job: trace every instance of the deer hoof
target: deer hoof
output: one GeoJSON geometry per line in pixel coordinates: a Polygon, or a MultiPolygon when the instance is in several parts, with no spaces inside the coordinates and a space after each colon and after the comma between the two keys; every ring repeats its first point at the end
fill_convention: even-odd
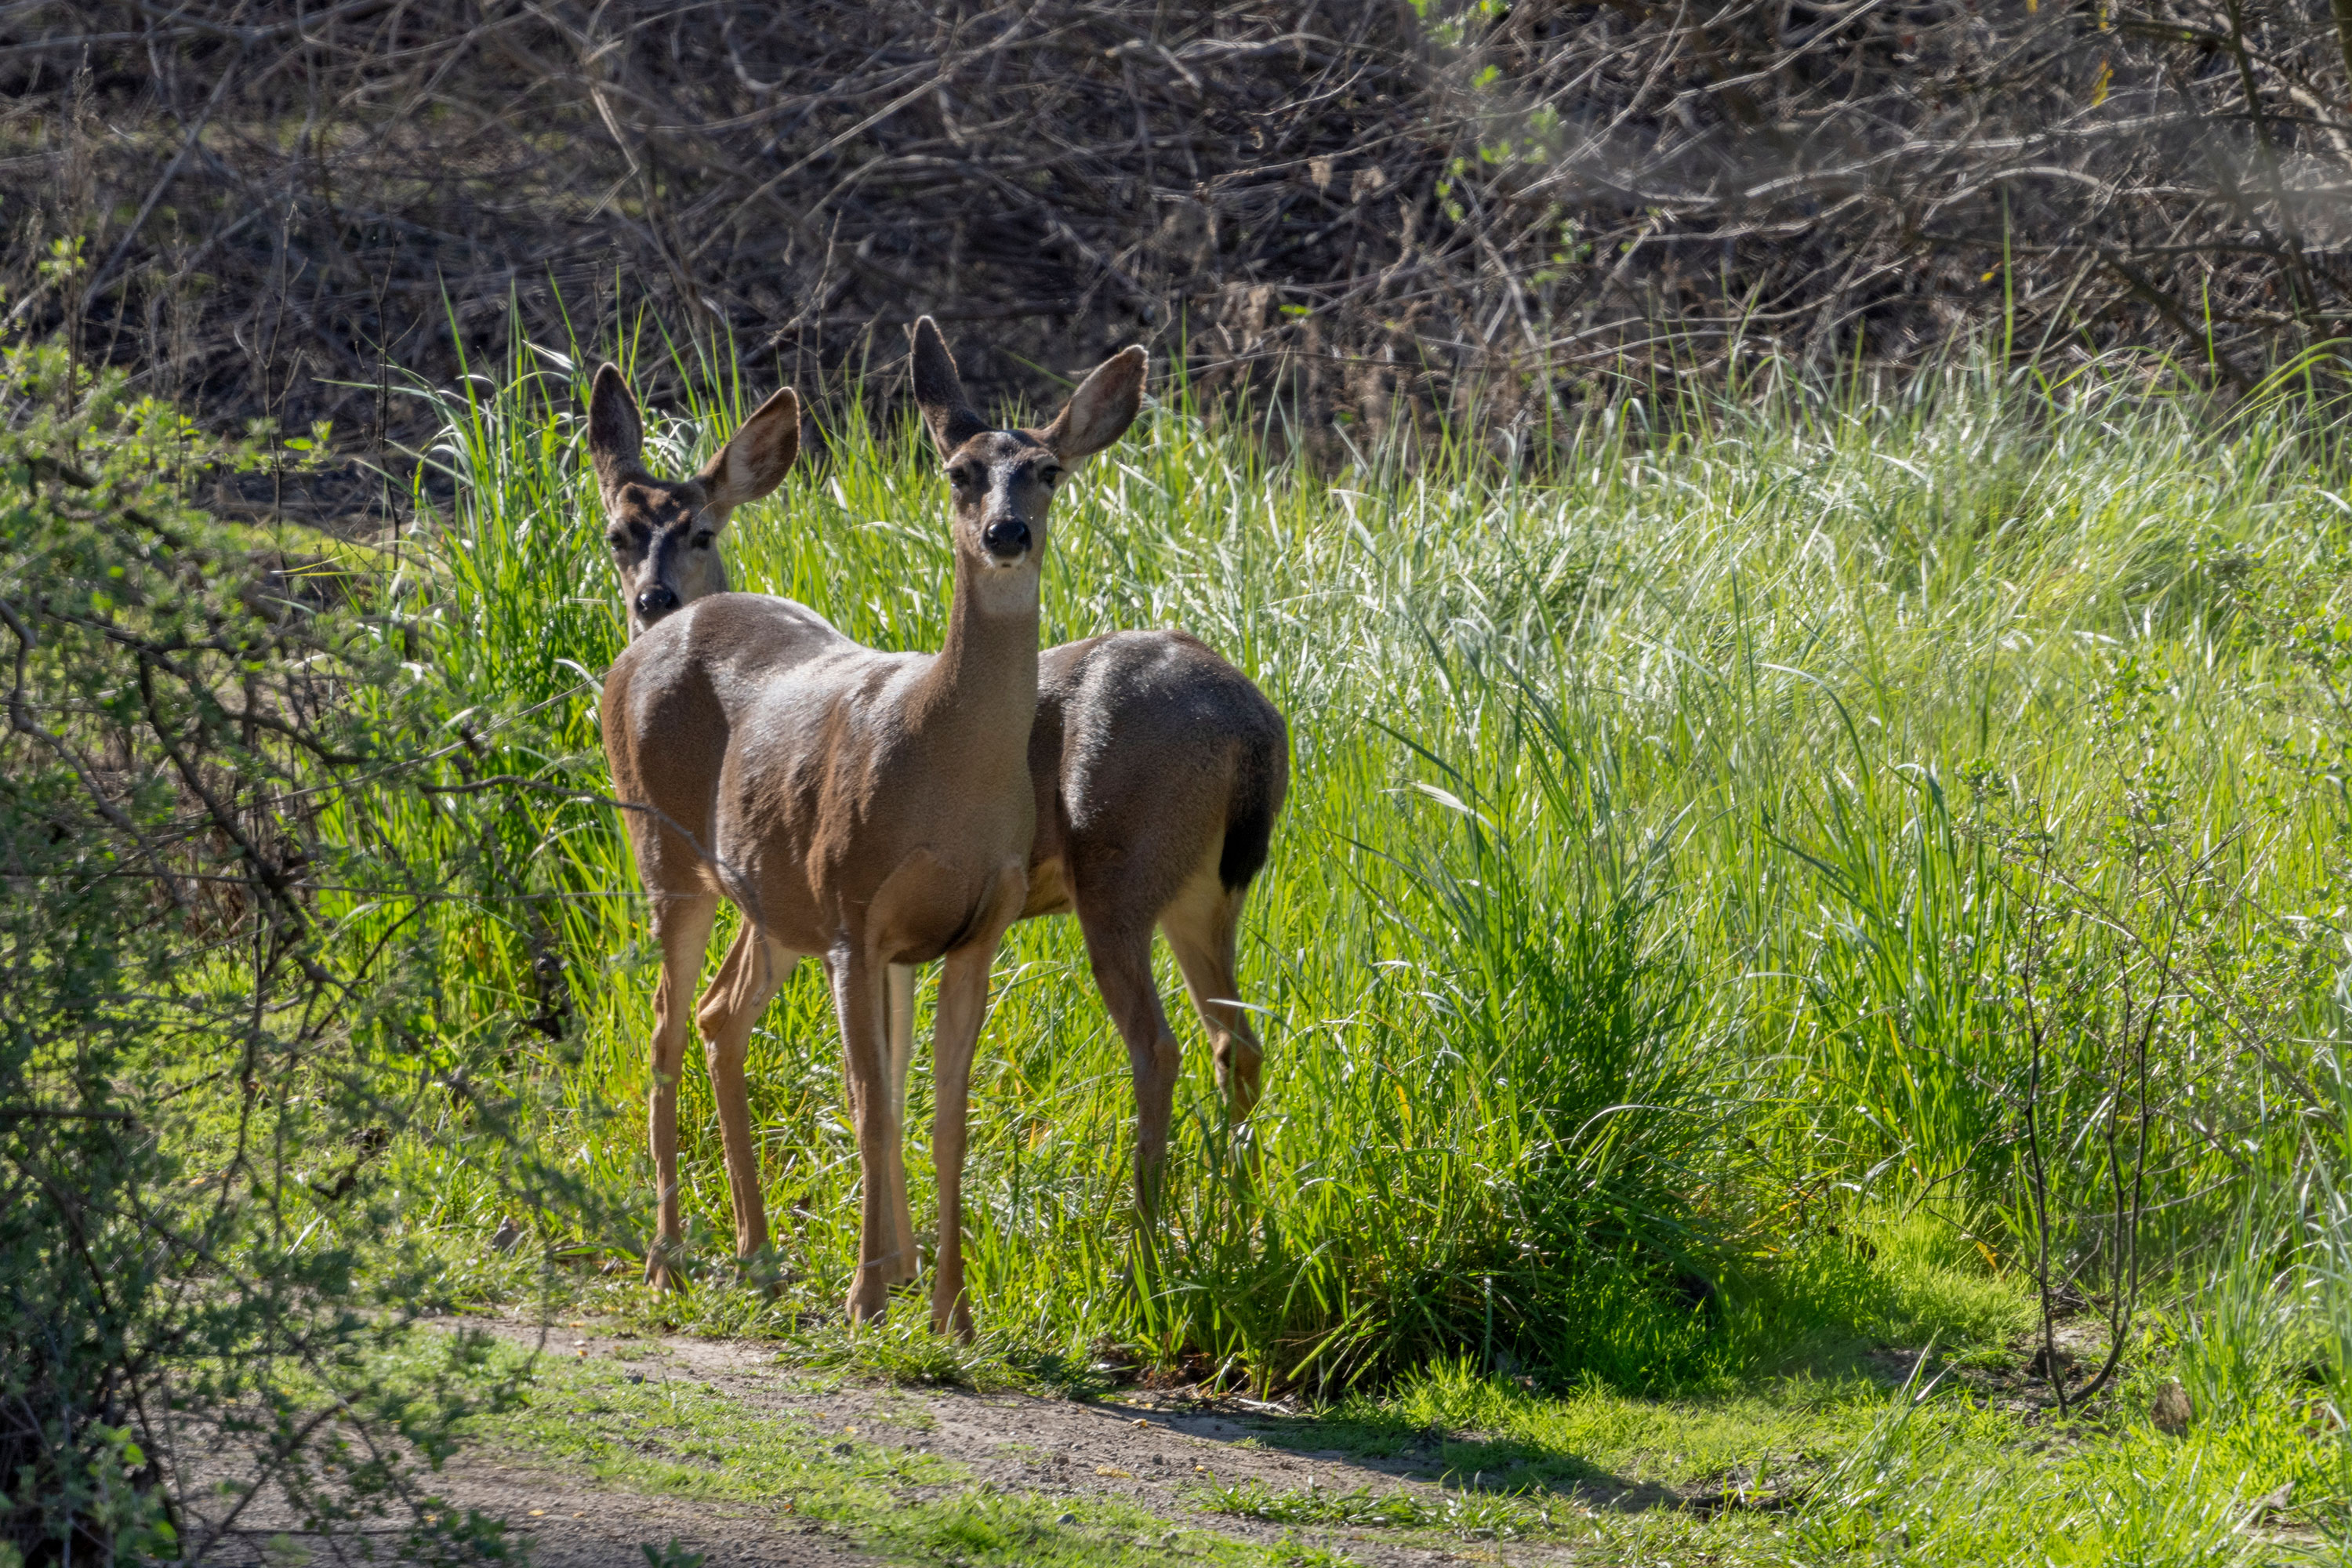
{"type": "Polygon", "coordinates": [[[932,1327],[935,1333],[952,1336],[961,1342],[971,1343],[975,1338],[972,1318],[967,1302],[959,1298],[951,1310],[944,1313],[934,1310],[932,1327]]]}
{"type": "Polygon", "coordinates": [[[877,1269],[861,1270],[861,1277],[849,1292],[845,1306],[846,1318],[853,1325],[883,1319],[887,1308],[888,1290],[877,1269]]]}

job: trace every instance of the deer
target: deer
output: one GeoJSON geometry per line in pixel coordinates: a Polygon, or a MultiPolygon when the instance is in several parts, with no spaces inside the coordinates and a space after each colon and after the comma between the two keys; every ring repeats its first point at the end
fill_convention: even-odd
{"type": "MultiPolygon", "coordinates": [[[[1018,919],[1070,911],[1079,916],[1095,980],[1129,1048],[1139,1105],[1135,1174],[1139,1210],[1148,1225],[1154,1216],[1181,1053],[1150,973],[1154,927],[1165,930],[1213,1045],[1219,1085],[1237,1125],[1258,1099],[1263,1050],[1238,994],[1235,943],[1246,892],[1264,864],[1287,785],[1287,734],[1280,713],[1244,675],[1202,643],[1181,632],[1124,631],[1062,646],[1040,655],[1036,704],[1027,746],[1034,835],[1018,919]]],[[[775,488],[796,453],[797,405],[745,449],[765,462],[730,488],[731,455],[770,409],[764,405],[705,470],[699,490],[647,486],[637,475],[640,425],[624,378],[607,366],[592,395],[591,437],[632,644],[685,607],[730,591],[716,542],[733,509],[775,488]],[[796,431],[793,448],[782,447],[783,426],[796,431]]],[[[993,463],[1003,447],[1027,453],[1034,442],[1066,460],[1076,397],[1043,430],[992,430],[976,416],[936,326],[917,325],[914,360],[917,404],[950,479],[960,523],[1000,488],[993,463]]],[[[881,1116],[893,1136],[883,1193],[891,1231],[875,1275],[886,1288],[917,1277],[917,1258],[896,1134],[901,1127],[913,1040],[913,963],[887,964],[888,1091],[881,1116]]],[[[667,1285],[677,1243],[674,1079],[683,1047],[682,1000],[693,972],[674,982],[667,963],[657,995],[653,1137],[664,1207],[647,1279],[667,1285]]],[[[1041,517],[1056,479],[1005,476],[1003,500],[1014,515],[1041,517]]],[[[952,1067],[962,1017],[943,978],[935,1052],[952,1067]]],[[[942,1204],[940,1258],[953,1237],[960,1289],[960,1220],[942,1204]]],[[[765,1232],[742,1228],[744,1188],[730,1167],[741,1250],[765,1232]]],[[[715,1082],[730,1055],[707,1028],[715,1082]]],[[[860,1076],[849,1069],[852,1111],[865,1127],[860,1076]]],[[[948,1288],[945,1261],[934,1272],[934,1309],[948,1288]]],[[[633,815],[633,837],[648,831],[633,815]]]]}
{"type": "Polygon", "coordinates": [[[660,480],[643,466],[641,415],[617,366],[601,367],[592,392],[588,442],[615,559],[643,557],[630,604],[639,628],[606,673],[599,708],[609,770],[648,900],[662,969],[656,991],[649,1130],[658,1188],[648,1278],[671,1286],[684,1241],[677,1187],[676,1101],[691,993],[723,898],[741,911],[739,931],[695,1013],[717,1101],[740,1259],[756,1260],[768,1242],[744,1069],[752,1026],[802,956],[819,956],[832,984],[856,1127],[862,1189],[858,1263],[845,1308],[854,1324],[883,1314],[901,1239],[904,1173],[889,1077],[889,968],[942,960],[934,1037],[934,1150],[940,1217],[930,1301],[933,1328],[969,1337],[972,1326],[962,1279],[961,1180],[969,1077],[998,942],[1025,904],[1036,808],[1027,760],[1039,687],[1039,594],[1051,499],[1071,466],[1113,443],[1138,414],[1148,360],[1139,345],[1113,355],[1084,380],[1052,424],[1033,432],[986,432],[962,405],[954,364],[936,324],[925,317],[913,332],[918,395],[943,426],[961,429],[950,521],[953,581],[945,639],[938,653],[890,653],[865,647],[793,600],[721,591],[715,539],[733,510],[775,489],[798,454],[799,400],[788,387],[763,403],[697,476],[660,480]]]}
{"type": "MultiPolygon", "coordinates": [[[[1281,713],[1247,677],[1198,638],[1180,630],[1126,630],[1065,643],[1040,655],[1039,697],[1029,752],[1036,825],[1020,921],[1071,912],[1078,918],[1095,984],[1127,1048],[1138,1109],[1133,1173],[1137,1212],[1147,1237],[1156,1225],[1181,1052],[1150,970],[1154,930],[1167,936],[1195,1011],[1207,1032],[1230,1126],[1241,1127],[1260,1097],[1264,1052],[1238,985],[1238,935],[1249,889],[1265,863],[1288,784],[1287,729],[1281,713]]],[[[993,433],[972,409],[951,360],[937,362],[929,383],[919,357],[914,376],[918,412],[953,488],[965,488],[974,443],[993,433]]],[[[914,967],[894,966],[889,976],[892,1117],[902,1121],[913,1052],[914,967]]],[[[896,1284],[913,1279],[917,1250],[903,1186],[894,1196],[896,1284]]]]}
{"type": "MultiPolygon", "coordinates": [[[[1133,1172],[1137,1213],[1148,1237],[1156,1226],[1181,1053],[1151,972],[1154,929],[1167,936],[1193,1006],[1210,1037],[1216,1080],[1233,1129],[1243,1126],[1260,1096],[1264,1052],[1238,986],[1238,935],[1249,889],[1265,865],[1288,782],[1287,731],[1281,713],[1251,680],[1209,647],[1181,630],[1115,632],[1055,647],[1040,656],[1040,693],[1029,754],[1037,820],[1021,920],[1073,912],[1078,919],[1095,984],[1128,1050],[1138,1111],[1133,1172]]],[[[890,974],[893,1115],[902,1118],[913,1048],[913,968],[900,966],[890,974]]],[[[901,1195],[895,1207],[901,1258],[915,1258],[911,1218],[901,1195]]]]}

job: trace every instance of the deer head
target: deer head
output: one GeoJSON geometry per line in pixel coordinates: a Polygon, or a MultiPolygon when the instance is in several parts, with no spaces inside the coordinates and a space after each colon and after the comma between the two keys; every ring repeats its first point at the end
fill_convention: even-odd
{"type": "Polygon", "coordinates": [[[589,446],[606,518],[606,538],[626,605],[631,639],[677,608],[730,586],[716,544],[734,509],[766,495],[780,484],[797,456],[800,437],[798,401],[791,388],[780,390],[759,407],[701,471],[688,479],[667,480],[654,477],[642,464],[643,425],[637,404],[617,365],[606,363],[596,374],[590,407],[589,446]]]}
{"type": "Polygon", "coordinates": [[[1149,357],[1140,346],[1129,346],[1094,370],[1050,425],[1035,429],[993,429],[971,408],[954,361],[936,323],[927,315],[914,326],[912,353],[915,397],[951,487],[952,538],[960,561],[974,568],[971,580],[987,608],[1034,608],[1053,499],[1066,475],[1079,460],[1114,443],[1138,415],[1149,357]]]}

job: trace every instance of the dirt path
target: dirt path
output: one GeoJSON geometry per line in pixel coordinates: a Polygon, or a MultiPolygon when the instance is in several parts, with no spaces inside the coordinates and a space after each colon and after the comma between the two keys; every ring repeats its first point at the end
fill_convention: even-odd
{"type": "MultiPolygon", "coordinates": [[[[1281,1414],[1241,1407],[1157,1406],[1149,1395],[1094,1402],[953,1390],[828,1386],[784,1364],[758,1344],[680,1337],[611,1336],[592,1326],[550,1329],[546,1349],[569,1360],[603,1360],[646,1378],[690,1380],[751,1410],[774,1411],[875,1444],[932,1454],[966,1468],[972,1482],[1029,1496],[1116,1498],[1179,1525],[1246,1541],[1306,1540],[1379,1568],[1465,1561],[1531,1565],[1570,1562],[1560,1548],[1486,1541],[1454,1548],[1405,1544],[1388,1531],[1278,1526],[1200,1510],[1196,1496],[1203,1487],[1258,1483],[1276,1492],[1304,1489],[1442,1493],[1434,1464],[1410,1455],[1386,1460],[1258,1446],[1281,1414]]],[[[675,1540],[718,1568],[737,1564],[841,1564],[870,1562],[831,1532],[768,1508],[645,1495],[599,1487],[579,1474],[509,1451],[485,1449],[453,1462],[441,1490],[451,1500],[506,1516],[531,1537],[533,1561],[558,1568],[646,1568],[644,1546],[675,1540]]],[[[1604,1480],[1582,1484],[1562,1507],[1631,1510],[1679,1502],[1671,1491],[1604,1480]]],[[[475,1325],[520,1343],[539,1342],[537,1325],[475,1319],[475,1325]]]]}
{"type": "Polygon", "coordinates": [[[875,1563],[819,1525],[792,1521],[775,1509],[645,1494],[595,1485],[562,1468],[520,1455],[477,1450],[453,1462],[435,1489],[449,1501],[506,1517],[529,1542],[532,1568],[648,1568],[646,1547],[662,1548],[671,1542],[703,1556],[709,1568],[838,1568],[875,1563]]]}

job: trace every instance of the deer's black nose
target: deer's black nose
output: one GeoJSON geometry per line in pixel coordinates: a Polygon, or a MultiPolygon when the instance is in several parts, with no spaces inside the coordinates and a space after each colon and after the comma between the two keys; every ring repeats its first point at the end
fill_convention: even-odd
{"type": "Polygon", "coordinates": [[[982,543],[992,555],[1006,558],[1016,557],[1027,550],[1031,542],[1031,532],[1027,524],[1017,519],[1003,519],[991,523],[984,529],[982,538],[982,543]]]}
{"type": "Polygon", "coordinates": [[[679,599],[675,590],[665,584],[656,584],[641,591],[635,601],[639,619],[648,622],[655,620],[678,606],[679,599]]]}

